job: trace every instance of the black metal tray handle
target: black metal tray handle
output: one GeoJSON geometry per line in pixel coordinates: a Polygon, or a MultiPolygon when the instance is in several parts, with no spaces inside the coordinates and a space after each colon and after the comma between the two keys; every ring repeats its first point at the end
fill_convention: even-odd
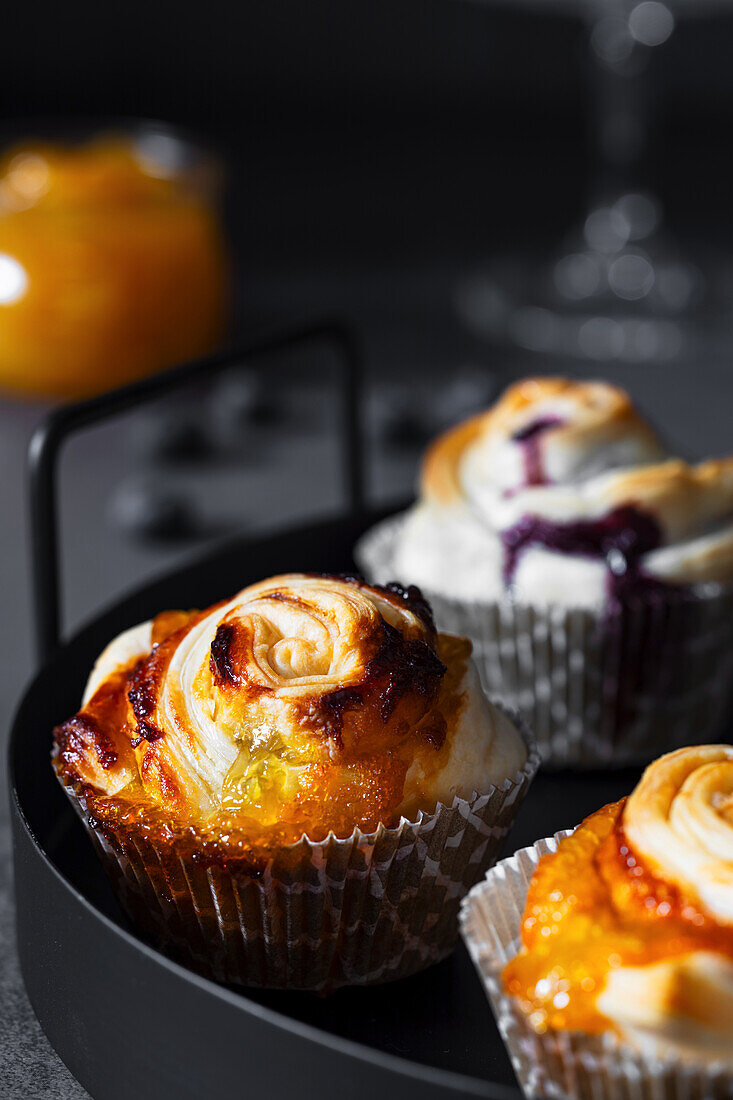
{"type": "Polygon", "coordinates": [[[345,494],[352,513],[362,509],[364,496],[363,457],[360,415],[360,393],[362,377],[361,344],[351,326],[336,320],[322,320],[318,322],[290,325],[254,337],[241,346],[155,374],[142,381],[104,393],[85,401],[60,407],[49,414],[33,433],[28,452],[32,563],[33,610],[36,652],[39,664],[45,663],[59,646],[61,621],[57,481],[58,460],[61,446],[70,436],[97,423],[119,415],[187,385],[248,362],[312,343],[330,345],[337,351],[340,370],[339,434],[345,494]]]}

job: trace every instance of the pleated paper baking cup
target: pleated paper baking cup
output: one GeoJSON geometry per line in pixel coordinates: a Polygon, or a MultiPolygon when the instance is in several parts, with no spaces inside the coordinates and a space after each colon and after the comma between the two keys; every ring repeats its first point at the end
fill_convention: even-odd
{"type": "Polygon", "coordinates": [[[513,999],[504,992],[502,970],[519,950],[521,925],[530,881],[541,856],[556,850],[559,840],[570,833],[564,832],[543,840],[498,863],[465,899],[461,907],[461,932],[485,988],[516,1074],[526,1097],[549,1097],[555,1100],[729,1100],[733,1094],[733,1069],[718,1063],[699,1064],[683,1058],[639,1051],[610,1031],[600,1036],[568,1031],[551,1031],[537,1035],[513,999]]]}
{"type": "Polygon", "coordinates": [[[209,978],[259,987],[300,989],[326,993],[343,985],[381,983],[404,977],[440,960],[452,950],[458,935],[458,908],[463,897],[495,861],[539,764],[539,756],[525,722],[513,716],[529,751],[525,766],[500,786],[418,815],[417,820],[366,834],[357,829],[349,838],[315,842],[303,837],[256,869],[232,852],[213,859],[192,847],[191,836],[149,837],[142,829],[93,826],[83,793],[65,788],[94,842],[119,899],[134,925],[155,945],[209,978]]]}
{"type": "MultiPolygon", "coordinates": [[[[492,698],[520,710],[535,733],[543,760],[549,766],[589,768],[646,762],[681,745],[716,742],[728,724],[733,703],[733,589],[708,584],[690,589],[655,593],[612,612],[550,606],[544,608],[519,604],[508,598],[493,603],[453,599],[422,586],[440,630],[468,636],[474,644],[474,658],[486,693],[492,698]]],[[[395,545],[405,518],[397,515],[374,528],[363,537],[355,551],[356,560],[371,582],[398,580],[408,584],[411,578],[394,576],[395,545]]]]}

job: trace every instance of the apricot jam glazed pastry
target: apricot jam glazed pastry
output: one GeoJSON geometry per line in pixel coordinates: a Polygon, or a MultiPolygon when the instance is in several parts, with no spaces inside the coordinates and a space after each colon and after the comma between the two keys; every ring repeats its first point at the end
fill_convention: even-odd
{"type": "Polygon", "coordinates": [[[370,587],[358,579],[294,574],[267,579],[204,611],[166,613],[117,637],[100,656],[91,674],[80,712],[54,730],[53,764],[59,779],[85,822],[129,917],[154,943],[206,975],[230,982],[328,991],[343,984],[387,981],[414,972],[446,955],[455,944],[459,901],[495,859],[539,762],[528,732],[485,699],[465,639],[436,633],[429,606],[416,588],[370,587]]]}
{"type": "Polygon", "coordinates": [[[525,1091],[532,1095],[595,1097],[729,1097],[733,1095],[733,745],[710,745],[676,750],[649,766],[631,796],[595,812],[572,833],[544,841],[499,864],[471,894],[462,913],[465,934],[479,970],[486,979],[497,1017],[525,1091]]]}
{"type": "Polygon", "coordinates": [[[647,760],[670,747],[719,736],[733,697],[733,457],[691,465],[670,455],[623,391],[603,382],[578,382],[560,378],[529,378],[511,387],[495,406],[447,432],[430,446],[423,464],[419,501],[411,510],[376,527],[360,544],[356,555],[371,581],[387,575],[421,586],[434,608],[438,627],[471,637],[482,680],[490,695],[522,709],[536,733],[544,758],[552,764],[593,766],[647,760]]]}

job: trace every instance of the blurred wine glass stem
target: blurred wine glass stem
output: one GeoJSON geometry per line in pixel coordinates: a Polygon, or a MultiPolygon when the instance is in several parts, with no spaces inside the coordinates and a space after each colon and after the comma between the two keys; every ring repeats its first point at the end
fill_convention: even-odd
{"type": "MultiPolygon", "coordinates": [[[[732,330],[733,269],[727,256],[713,247],[702,250],[705,276],[663,223],[662,204],[650,186],[649,164],[656,120],[654,69],[650,62],[676,29],[670,0],[578,0],[586,24],[586,87],[591,151],[586,210],[555,254],[517,252],[496,258],[457,288],[456,303],[460,315],[479,333],[533,351],[600,361],[616,360],[637,363],[670,360],[716,341],[723,342],[732,330]]],[[[694,0],[693,12],[701,15],[705,0],[694,0]]]]}
{"type": "Polygon", "coordinates": [[[572,235],[570,249],[555,262],[553,279],[560,301],[623,303],[627,309],[634,303],[652,313],[681,313],[700,295],[703,283],[696,268],[682,260],[667,233],[662,234],[662,204],[649,187],[648,162],[654,111],[649,62],[653,51],[668,41],[675,27],[673,12],[660,0],[599,0],[586,8],[592,157],[588,207],[581,231],[572,235]]]}
{"type": "MultiPolygon", "coordinates": [[[[587,32],[592,160],[589,190],[590,202],[583,229],[584,245],[593,252],[608,256],[629,248],[637,254],[642,242],[647,241],[644,259],[650,264],[647,280],[650,290],[660,264],[667,265],[676,251],[667,238],[661,255],[657,243],[649,240],[662,232],[662,203],[650,189],[649,156],[654,120],[654,104],[650,73],[651,54],[670,39],[676,24],[671,9],[659,0],[600,0],[587,8],[587,32]]],[[[702,289],[698,272],[675,257],[680,277],[686,269],[689,288],[702,289]]],[[[657,305],[675,310],[687,306],[690,296],[664,302],[664,294],[657,305]]],[[[627,298],[623,285],[612,289],[623,298],[627,298]]],[[[640,282],[635,298],[642,298],[640,282]]]]}
{"type": "Polygon", "coordinates": [[[647,184],[645,162],[648,149],[651,119],[651,91],[648,83],[650,46],[637,41],[632,33],[630,16],[641,7],[668,10],[664,5],[643,3],[634,7],[623,0],[605,0],[590,9],[587,33],[589,72],[591,146],[594,151],[591,192],[594,205],[608,204],[626,193],[639,191],[647,184]]]}

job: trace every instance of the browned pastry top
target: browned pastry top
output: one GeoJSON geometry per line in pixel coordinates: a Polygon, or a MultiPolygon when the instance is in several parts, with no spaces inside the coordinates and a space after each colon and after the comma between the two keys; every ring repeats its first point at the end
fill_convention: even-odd
{"type": "Polygon", "coordinates": [[[126,821],[158,830],[191,830],[199,836],[243,835],[251,846],[288,843],[305,834],[315,840],[396,823],[401,814],[431,808],[444,793],[438,778],[449,774],[468,743],[489,753],[496,734],[491,714],[483,727],[476,719],[478,702],[466,684],[471,647],[469,641],[436,634],[430,610],[417,589],[369,586],[355,578],[291,574],[248,587],[231,600],[197,612],[168,612],[116,640],[99,661],[81,712],[55,729],[55,766],[62,781],[82,791],[90,811],[106,829],[119,827],[126,821]]]}

